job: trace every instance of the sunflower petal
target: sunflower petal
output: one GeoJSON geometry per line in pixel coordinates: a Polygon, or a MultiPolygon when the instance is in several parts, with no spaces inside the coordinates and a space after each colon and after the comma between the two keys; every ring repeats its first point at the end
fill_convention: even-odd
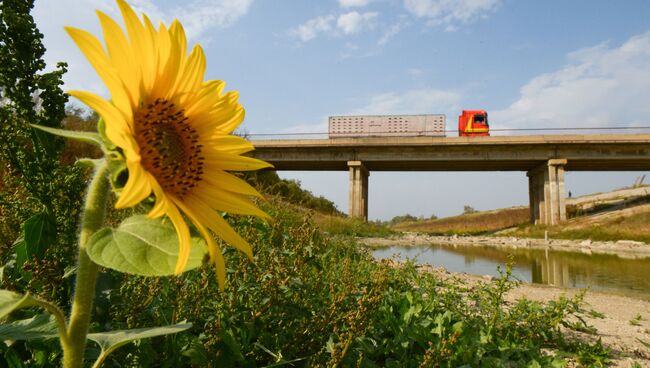
{"type": "Polygon", "coordinates": [[[236,233],[228,223],[215,211],[201,201],[192,199],[179,204],[185,213],[189,213],[186,208],[190,210],[196,218],[198,223],[206,225],[206,226],[227,243],[243,253],[252,261],[253,259],[252,249],[248,243],[236,233]]]}
{"type": "Polygon", "coordinates": [[[214,209],[240,215],[251,215],[266,219],[270,218],[267,214],[258,208],[251,202],[247,196],[240,195],[240,194],[227,191],[214,187],[204,185],[195,188],[191,198],[201,200],[214,209]]]}
{"type": "Polygon", "coordinates": [[[205,149],[205,164],[216,169],[227,171],[252,171],[272,167],[272,165],[264,161],[248,157],[235,155],[223,152],[215,148],[204,147],[205,149]]]}
{"type": "Polygon", "coordinates": [[[165,214],[169,205],[170,205],[168,196],[164,192],[158,183],[154,179],[151,182],[152,189],[155,196],[156,200],[154,205],[147,215],[150,218],[157,218],[165,214]]]}
{"type": "Polygon", "coordinates": [[[176,83],[177,83],[175,90],[179,93],[187,92],[196,90],[202,82],[205,73],[206,63],[202,48],[197,45],[192,51],[187,61],[184,65],[180,76],[176,83]]]}
{"type": "MultiPolygon", "coordinates": [[[[211,235],[205,228],[201,219],[197,214],[196,211],[185,206],[183,202],[176,202],[191,221],[196,225],[198,230],[207,242],[211,261],[215,264],[216,272],[220,290],[222,291],[225,289],[226,277],[226,267],[222,252],[220,248],[211,235]]],[[[252,251],[251,253],[251,259],[252,257],[252,251]]]]}
{"type": "Polygon", "coordinates": [[[111,142],[123,148],[129,149],[133,149],[131,140],[127,138],[130,134],[128,125],[124,117],[113,104],[94,94],[83,91],[76,91],[68,91],[68,94],[77,98],[94,110],[106,121],[106,133],[111,142]]]}
{"type": "Polygon", "coordinates": [[[126,92],[114,66],[110,62],[100,42],[91,34],[85,31],[71,27],[65,27],[65,29],[73,40],[77,45],[106,85],[112,97],[113,102],[126,117],[130,116],[131,112],[129,98],[126,92]]]}
{"type": "Polygon", "coordinates": [[[202,140],[206,144],[214,147],[218,147],[217,149],[222,152],[237,155],[248,152],[254,150],[254,147],[252,143],[240,137],[232,135],[226,135],[221,132],[216,132],[218,133],[214,133],[210,136],[206,132],[207,137],[202,140]]]}
{"type": "Polygon", "coordinates": [[[203,180],[208,187],[214,187],[240,194],[262,198],[262,196],[258,191],[245,181],[229,173],[218,170],[208,171],[210,173],[204,176],[203,180]]]}
{"type": "Polygon", "coordinates": [[[118,199],[115,205],[116,208],[127,208],[135,205],[147,197],[148,197],[152,190],[152,187],[149,181],[153,180],[143,168],[139,162],[132,162],[127,160],[127,164],[129,177],[125,186],[122,190],[118,199]]]}
{"type": "Polygon", "coordinates": [[[116,68],[125,88],[126,93],[129,95],[132,109],[138,105],[139,98],[140,69],[129,43],[121,28],[116,22],[101,11],[97,12],[103,31],[106,45],[111,62],[116,68]]]}
{"type": "Polygon", "coordinates": [[[179,245],[179,250],[177,263],[176,265],[175,274],[179,274],[183,272],[187,264],[189,257],[191,240],[188,226],[183,217],[176,206],[172,205],[168,207],[167,215],[172,222],[178,235],[179,245]]]}

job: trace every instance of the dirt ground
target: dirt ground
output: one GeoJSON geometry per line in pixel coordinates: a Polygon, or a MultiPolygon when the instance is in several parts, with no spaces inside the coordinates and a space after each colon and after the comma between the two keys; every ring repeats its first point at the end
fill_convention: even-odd
{"type": "MultiPolygon", "coordinates": [[[[599,312],[603,317],[589,316],[585,320],[597,329],[603,343],[612,350],[613,359],[611,367],[632,367],[635,362],[640,366],[650,368],[650,348],[642,343],[650,343],[650,302],[617,295],[594,292],[587,292],[584,300],[586,304],[585,309],[599,312]]],[[[569,297],[581,291],[574,289],[567,289],[528,283],[522,283],[508,294],[508,298],[513,301],[522,297],[543,302],[553,300],[563,294],[569,297]]],[[[457,273],[451,273],[442,268],[425,265],[422,270],[428,272],[435,272],[445,279],[454,277],[471,282],[487,281],[486,277],[457,273]]],[[[360,242],[370,246],[386,246],[398,240],[377,239],[371,240],[365,239],[360,242]]],[[[628,255],[630,250],[627,244],[620,244],[628,255]]],[[[641,246],[637,253],[646,253],[647,249],[641,246]]],[[[579,248],[588,245],[583,243],[575,245],[579,248]]],[[[421,244],[420,239],[411,244],[421,244]]],[[[650,277],[650,269],[647,276],[650,277]]]]}

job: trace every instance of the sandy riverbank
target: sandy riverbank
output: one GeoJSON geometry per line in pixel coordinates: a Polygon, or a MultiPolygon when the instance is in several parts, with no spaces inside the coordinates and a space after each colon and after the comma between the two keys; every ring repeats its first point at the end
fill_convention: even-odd
{"type": "Polygon", "coordinates": [[[402,235],[385,238],[359,238],[359,242],[370,247],[385,247],[397,245],[406,246],[410,245],[414,246],[431,244],[460,245],[492,246],[500,248],[521,249],[545,249],[562,251],[579,252],[590,254],[613,254],[623,258],[645,258],[650,257],[650,245],[642,242],[628,240],[612,241],[571,240],[555,239],[542,239],[507,237],[463,236],[437,236],[415,233],[406,233],[402,235]]]}
{"type": "MultiPolygon", "coordinates": [[[[614,357],[611,367],[632,367],[635,361],[642,367],[650,367],[650,349],[640,341],[650,342],[650,302],[616,295],[594,292],[588,292],[585,297],[586,310],[592,309],[603,314],[602,318],[591,316],[586,317],[587,322],[595,327],[604,344],[612,350],[614,357]]],[[[638,242],[625,241],[615,242],[598,242],[532,239],[477,237],[455,237],[433,236],[418,234],[407,234],[400,237],[359,239],[359,242],[370,247],[383,247],[395,245],[426,245],[430,243],[487,246],[515,248],[548,249],[594,253],[616,254],[623,257],[637,258],[650,256],[650,245],[638,242]]],[[[510,292],[507,298],[511,301],[524,297],[532,300],[545,301],[553,300],[563,294],[570,296],[581,291],[574,289],[569,289],[525,283],[521,283],[518,287],[510,292]]],[[[488,282],[489,278],[461,273],[451,273],[442,268],[424,265],[419,268],[424,272],[434,272],[442,278],[457,278],[469,283],[488,282]]]]}

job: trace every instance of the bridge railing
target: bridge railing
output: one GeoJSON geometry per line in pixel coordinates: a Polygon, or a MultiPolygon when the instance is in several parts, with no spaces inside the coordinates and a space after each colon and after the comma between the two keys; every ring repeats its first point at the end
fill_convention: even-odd
{"type": "MultiPolygon", "coordinates": [[[[540,135],[564,135],[587,134],[646,134],[650,133],[650,125],[646,126],[618,126],[596,127],[554,127],[532,128],[490,128],[490,136],[496,136],[540,135]]],[[[337,138],[341,136],[330,137],[329,132],[292,132],[270,133],[252,133],[244,132],[238,134],[246,138],[254,140],[273,140],[280,139],[287,140],[294,139],[298,140],[303,139],[322,139],[337,138]]],[[[372,135],[360,135],[360,137],[385,137],[396,136],[395,132],[373,132],[372,135]]],[[[434,132],[408,133],[403,136],[439,136],[440,131],[434,132]]],[[[458,130],[444,130],[444,136],[449,137],[458,137],[458,130]]],[[[348,134],[344,137],[351,137],[348,134]]]]}

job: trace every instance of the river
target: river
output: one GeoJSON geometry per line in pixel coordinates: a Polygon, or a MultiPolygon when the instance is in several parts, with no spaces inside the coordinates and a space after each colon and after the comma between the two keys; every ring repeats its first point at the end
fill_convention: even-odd
{"type": "Polygon", "coordinates": [[[424,263],[444,268],[451,272],[464,272],[469,274],[498,276],[497,266],[507,263],[508,256],[512,255],[514,261],[513,276],[522,281],[568,288],[587,288],[591,290],[625,295],[650,301],[650,258],[632,259],[622,258],[615,255],[575,253],[571,252],[534,249],[505,249],[488,246],[466,245],[432,245],[423,246],[392,246],[373,250],[374,257],[382,259],[398,256],[402,259],[411,259],[418,263],[424,263]]]}

